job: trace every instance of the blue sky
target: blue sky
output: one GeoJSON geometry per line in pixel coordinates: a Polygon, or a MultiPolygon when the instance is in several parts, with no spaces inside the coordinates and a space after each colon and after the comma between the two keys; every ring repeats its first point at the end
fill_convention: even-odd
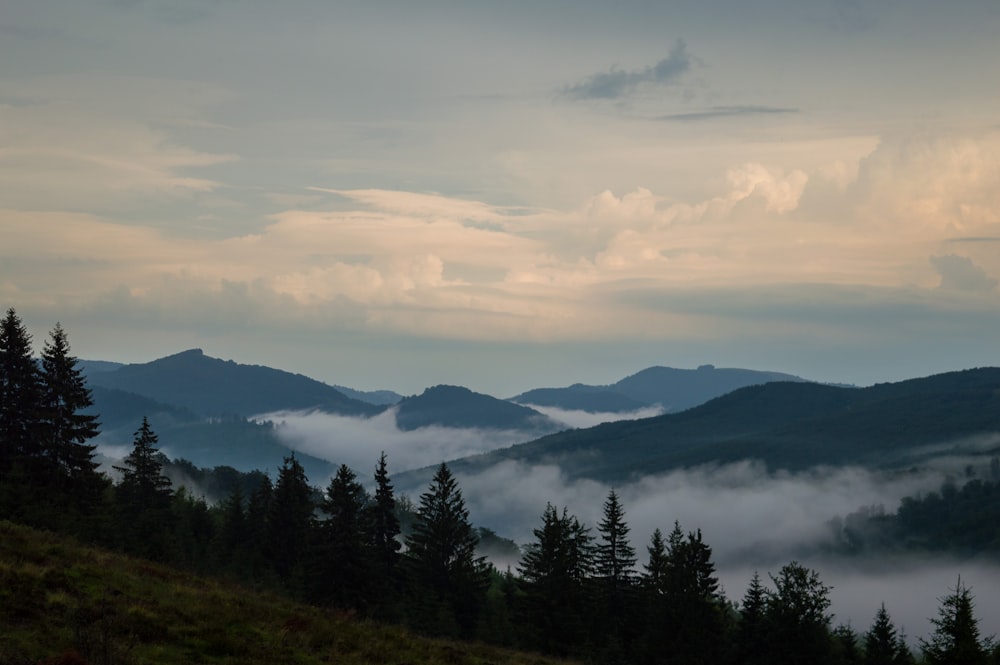
{"type": "Polygon", "coordinates": [[[1000,362],[1000,44],[1000,6],[995,2],[645,2],[293,2],[12,1],[0,13],[0,304],[16,307],[40,343],[58,320],[81,357],[140,362],[197,345],[213,356],[280,367],[348,386],[415,392],[432,383],[453,383],[504,396],[540,385],[611,382],[651,364],[691,367],[704,363],[786,371],[814,379],[864,384],[1000,362]]]}

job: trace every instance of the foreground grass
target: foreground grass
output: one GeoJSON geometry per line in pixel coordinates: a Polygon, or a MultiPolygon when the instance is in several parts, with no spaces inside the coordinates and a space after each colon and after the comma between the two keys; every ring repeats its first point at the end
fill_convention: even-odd
{"type": "Polygon", "coordinates": [[[484,665],[488,664],[547,665],[558,661],[484,645],[421,638],[397,627],[358,621],[344,615],[295,603],[279,596],[252,592],[224,582],[201,578],[151,563],[76,544],[62,538],[0,520],[0,665],[38,663],[53,665],[171,663],[407,664],[484,665]]]}

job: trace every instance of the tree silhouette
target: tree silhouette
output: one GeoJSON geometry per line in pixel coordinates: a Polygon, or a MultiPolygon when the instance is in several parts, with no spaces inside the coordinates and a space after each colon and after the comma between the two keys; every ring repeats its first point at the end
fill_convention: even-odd
{"type": "Polygon", "coordinates": [[[132,450],[119,466],[112,467],[123,475],[115,490],[115,498],[117,525],[122,545],[128,552],[149,558],[158,559],[165,557],[171,522],[170,502],[173,494],[170,480],[162,474],[163,460],[156,447],[158,439],[145,416],[140,427],[135,433],[132,450]]]}
{"type": "Polygon", "coordinates": [[[993,647],[993,638],[981,638],[977,619],[974,613],[974,598],[969,590],[959,578],[952,593],[941,599],[938,617],[930,620],[935,628],[929,640],[920,639],[920,643],[927,663],[931,665],[986,665],[989,661],[989,654],[993,647]]]}
{"type": "Polygon", "coordinates": [[[469,514],[457,482],[446,465],[442,463],[435,474],[427,491],[421,495],[419,507],[412,531],[407,540],[407,562],[414,588],[417,618],[429,632],[470,637],[474,634],[478,614],[485,600],[485,591],[489,584],[489,571],[484,558],[475,556],[477,540],[469,521],[469,514]]]}

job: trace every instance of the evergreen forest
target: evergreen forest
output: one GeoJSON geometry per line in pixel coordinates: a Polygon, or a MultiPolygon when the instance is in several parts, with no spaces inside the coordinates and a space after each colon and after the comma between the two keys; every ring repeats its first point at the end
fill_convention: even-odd
{"type": "MultiPolygon", "coordinates": [[[[914,645],[892,621],[890,600],[874,599],[868,628],[834,624],[829,589],[816,572],[792,560],[775,572],[753,575],[742,598],[727,598],[719,584],[712,551],[696,525],[667,524],[638,550],[631,540],[626,508],[614,490],[607,494],[599,523],[584,525],[567,506],[540,506],[540,519],[516,566],[498,571],[478,549],[480,539],[496,535],[473,526],[458,480],[443,462],[417,501],[396,496],[385,453],[373,461],[369,494],[356,470],[341,465],[324,488],[313,487],[295,456],[286,457],[276,477],[221,467],[207,473],[185,462],[171,462],[159,452],[155,423],[144,418],[136,427],[130,452],[113,469],[114,478],[98,470],[93,442],[100,429],[100,417],[87,412],[93,401],[61,325],[54,325],[39,360],[32,356],[32,338],[13,308],[0,320],[0,520],[68,536],[79,542],[334,610],[355,620],[402,627],[424,635],[487,643],[592,663],[885,664],[999,664],[1000,648],[978,626],[973,592],[960,580],[942,596],[939,608],[926,608],[935,630],[914,645]],[[165,471],[178,464],[210,481],[221,500],[210,503],[172,485],[165,471]]],[[[897,515],[864,514],[836,525],[842,547],[858,549],[952,542],[969,549],[997,549],[996,527],[973,530],[960,521],[969,504],[995,511],[998,482],[991,477],[907,501],[897,515]],[[960,542],[942,528],[966,534],[960,542]]],[[[18,604],[29,602],[17,589],[0,584],[0,617],[16,623],[18,604]]],[[[2,562],[7,572],[18,562],[2,562]]]]}

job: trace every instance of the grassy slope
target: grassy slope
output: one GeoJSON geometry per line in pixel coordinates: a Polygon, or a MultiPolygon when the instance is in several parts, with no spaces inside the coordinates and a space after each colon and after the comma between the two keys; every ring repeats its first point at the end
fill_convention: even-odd
{"type": "Polygon", "coordinates": [[[400,628],[352,620],[347,616],[294,603],[278,596],[256,593],[219,581],[200,578],[165,567],[74,543],[62,538],[0,520],[0,663],[235,663],[420,663],[469,664],[504,663],[545,665],[555,660],[488,646],[420,638],[400,628]],[[73,660],[74,651],[86,658],[73,660]]]}

